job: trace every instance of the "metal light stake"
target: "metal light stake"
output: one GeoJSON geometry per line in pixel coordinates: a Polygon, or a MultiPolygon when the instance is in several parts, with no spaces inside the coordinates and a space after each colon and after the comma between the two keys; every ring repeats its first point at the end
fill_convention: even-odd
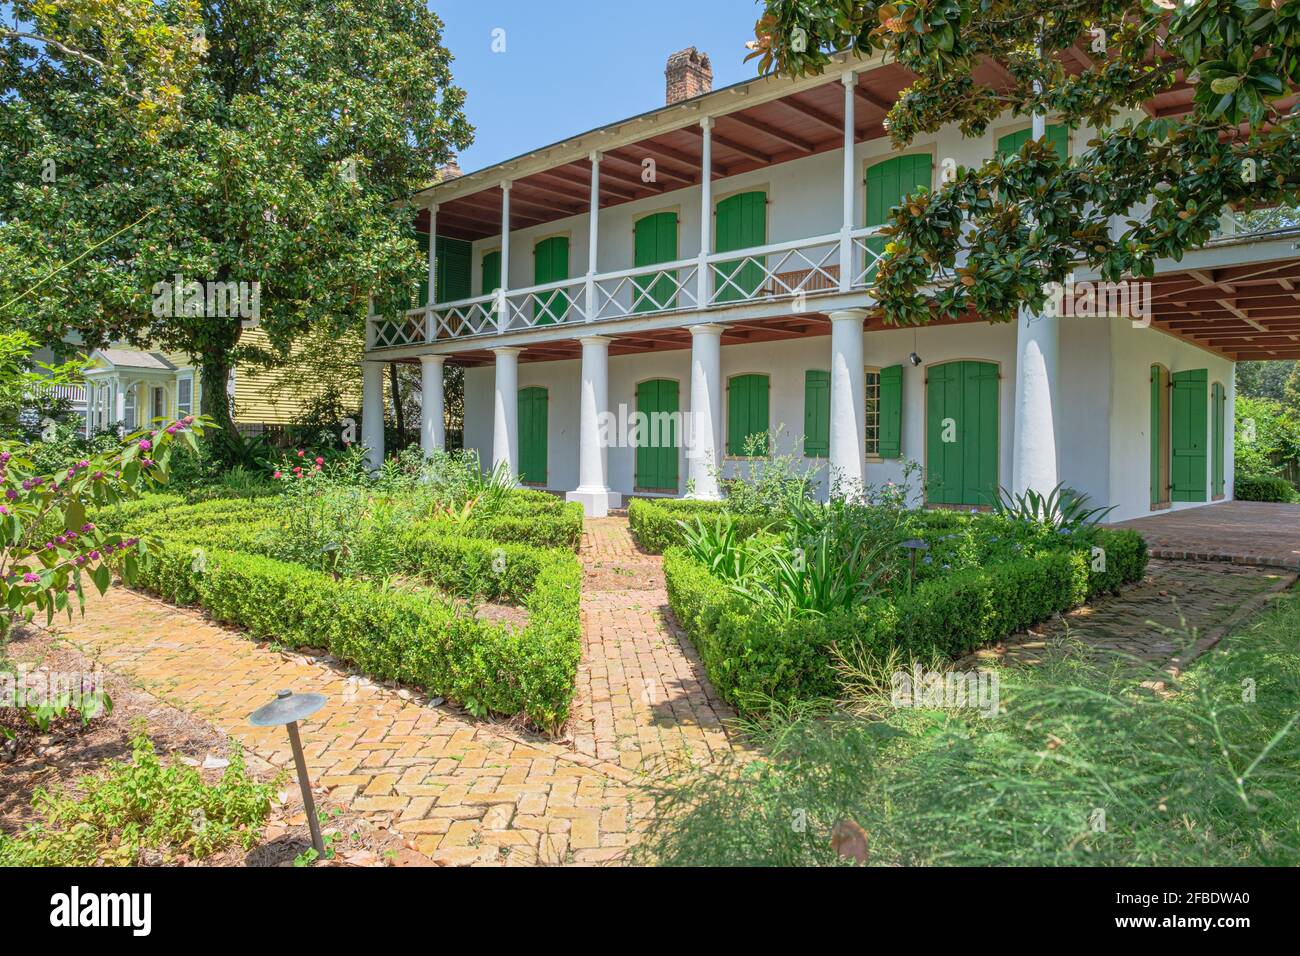
{"type": "Polygon", "coordinates": [[[314,848],[323,860],[325,850],[315,810],[308,773],[298,731],[298,721],[303,720],[315,713],[326,703],[326,696],[317,693],[295,694],[289,690],[280,690],[276,699],[255,711],[248,719],[252,725],[262,727],[286,725],[288,732],[314,848]]]}
{"type": "Polygon", "coordinates": [[[918,551],[924,550],[928,550],[929,544],[923,539],[915,538],[905,540],[901,544],[902,548],[909,550],[910,554],[909,593],[911,592],[913,585],[918,551]]]}

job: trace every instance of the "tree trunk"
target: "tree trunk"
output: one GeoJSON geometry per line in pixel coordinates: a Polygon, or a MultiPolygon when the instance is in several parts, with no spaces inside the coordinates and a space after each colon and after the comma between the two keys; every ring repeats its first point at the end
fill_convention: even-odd
{"type": "Polygon", "coordinates": [[[398,369],[396,362],[389,362],[389,368],[396,432],[395,451],[399,452],[404,449],[406,438],[403,410],[399,385],[398,369]]]}
{"type": "Polygon", "coordinates": [[[236,431],[233,421],[227,389],[230,367],[227,352],[214,350],[203,354],[199,360],[201,389],[200,411],[212,420],[219,430],[215,431],[212,446],[219,451],[222,460],[229,460],[229,444],[236,431]]]}

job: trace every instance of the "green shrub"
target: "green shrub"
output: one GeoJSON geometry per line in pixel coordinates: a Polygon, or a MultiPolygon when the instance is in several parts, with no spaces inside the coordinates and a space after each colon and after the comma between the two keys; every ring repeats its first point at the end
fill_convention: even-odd
{"type": "Polygon", "coordinates": [[[1088,597],[1140,579],[1148,559],[1144,540],[1132,531],[1099,531],[1097,540],[1106,553],[1105,571],[1092,571],[1092,554],[1081,549],[1050,551],[956,571],[918,582],[914,591],[874,597],[855,607],[834,611],[823,617],[800,617],[778,622],[769,611],[746,600],[681,547],[665,551],[664,564],[670,607],[696,646],[711,681],[726,700],[747,713],[772,701],[786,703],[834,695],[836,688],[831,646],[883,655],[897,648],[918,659],[954,658],[997,641],[1084,602],[1088,597]]]}
{"type": "Polygon", "coordinates": [[[1296,501],[1298,496],[1296,490],[1286,479],[1279,476],[1263,475],[1239,475],[1234,478],[1233,489],[1235,499],[1245,501],[1274,502],[1290,503],[1296,501]]]}
{"type": "Polygon", "coordinates": [[[376,679],[401,681],[459,702],[476,715],[523,716],[542,729],[556,732],[567,719],[581,647],[579,603],[580,569],[572,554],[559,550],[547,551],[462,538],[412,535],[408,560],[444,582],[457,575],[485,582],[500,596],[522,598],[530,616],[528,625],[518,630],[476,619],[471,613],[429,593],[397,591],[377,583],[344,578],[258,554],[220,549],[231,544],[252,550],[265,545],[267,526],[216,526],[165,537],[138,580],[140,586],[178,604],[199,604],[217,620],[240,626],[256,637],[295,647],[321,647],[376,679]],[[203,562],[195,561],[194,548],[203,547],[203,562]],[[481,563],[468,569],[461,558],[481,563]]]}
{"type": "MultiPolygon", "coordinates": [[[[630,532],[640,547],[648,553],[659,554],[669,548],[683,543],[682,529],[677,521],[692,521],[698,518],[707,522],[727,510],[725,502],[678,499],[632,499],[628,511],[630,532]]],[[[773,518],[754,515],[732,513],[735,532],[740,540],[749,537],[773,523],[773,518]]]]}

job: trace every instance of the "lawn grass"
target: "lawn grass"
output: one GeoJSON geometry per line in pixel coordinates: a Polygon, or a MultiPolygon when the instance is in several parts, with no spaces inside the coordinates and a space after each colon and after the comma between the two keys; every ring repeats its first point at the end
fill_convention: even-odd
{"type": "Polygon", "coordinates": [[[971,710],[899,709],[863,690],[850,699],[784,710],[749,728],[766,756],[745,765],[729,764],[673,780],[660,788],[650,835],[638,852],[643,859],[678,865],[847,865],[832,847],[831,832],[837,821],[851,819],[869,833],[871,863],[881,865],[1298,865],[1300,859],[1300,597],[1292,592],[1236,631],[1174,681],[1158,671],[1144,676],[1164,686],[1143,686],[1130,661],[1092,662],[1063,650],[1042,666],[1000,669],[1001,710],[984,719],[971,710]]]}

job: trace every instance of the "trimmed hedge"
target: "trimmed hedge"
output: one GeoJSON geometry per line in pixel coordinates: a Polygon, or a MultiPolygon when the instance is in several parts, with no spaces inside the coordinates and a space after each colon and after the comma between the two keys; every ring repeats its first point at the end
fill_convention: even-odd
{"type": "Polygon", "coordinates": [[[166,539],[138,574],[136,585],[175,603],[201,606],[217,620],[243,627],[253,636],[296,647],[321,647],[376,679],[399,681],[459,702],[476,714],[522,715],[541,729],[556,732],[567,719],[581,647],[579,616],[580,569],[574,557],[563,552],[534,553],[526,605],[531,615],[527,627],[518,630],[479,620],[430,595],[396,591],[363,581],[346,579],[258,555],[219,550],[208,550],[203,570],[196,569],[189,544],[166,539]]]}
{"type": "Polygon", "coordinates": [[[883,654],[896,647],[917,658],[953,658],[1001,639],[1084,602],[1089,597],[1140,579],[1148,562],[1145,541],[1132,531],[1099,531],[1097,542],[1106,552],[1105,571],[1092,571],[1089,552],[1081,550],[1049,552],[960,571],[920,583],[911,594],[874,598],[855,608],[820,617],[800,618],[779,626],[680,547],[665,551],[664,567],[670,606],[696,646],[711,681],[723,697],[743,712],[755,712],[771,699],[784,703],[836,694],[838,688],[832,662],[831,645],[850,651],[857,648],[883,654]]]}
{"type": "Polygon", "coordinates": [[[1298,496],[1295,488],[1284,478],[1272,476],[1258,475],[1254,476],[1238,476],[1234,478],[1233,493],[1236,500],[1248,501],[1289,503],[1295,501],[1298,496]]]}
{"type": "MultiPolygon", "coordinates": [[[[697,518],[707,519],[722,514],[726,502],[679,499],[632,499],[628,508],[630,532],[640,547],[648,553],[659,554],[683,542],[679,520],[689,522],[697,518]]],[[[738,538],[748,538],[773,523],[774,518],[751,515],[733,515],[733,524],[738,538]]]]}

